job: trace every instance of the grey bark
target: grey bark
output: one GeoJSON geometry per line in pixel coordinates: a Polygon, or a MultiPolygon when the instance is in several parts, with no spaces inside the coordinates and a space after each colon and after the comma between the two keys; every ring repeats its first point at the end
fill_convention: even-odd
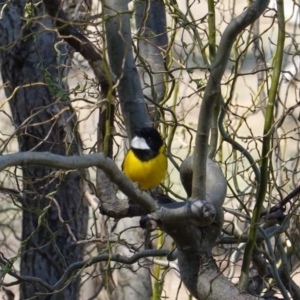
{"type": "MultiPolygon", "coordinates": [[[[105,27],[109,60],[112,71],[116,76],[117,90],[126,129],[129,139],[134,135],[134,131],[144,126],[150,126],[150,121],[146,107],[138,72],[135,63],[132,50],[132,45],[130,19],[130,14],[125,12],[128,11],[128,2],[123,0],[114,0],[108,2],[104,8],[107,19],[105,22],[105,27]]],[[[123,284],[118,286],[113,295],[113,299],[150,299],[152,290],[151,285],[150,272],[145,267],[132,270],[131,268],[121,268],[117,274],[123,284]]],[[[134,237],[135,243],[141,244],[145,241],[139,231],[129,233],[128,230],[123,233],[123,238],[128,239],[134,237]]],[[[129,226],[136,226],[136,220],[129,220],[131,221],[122,220],[123,225],[120,224],[121,230],[129,226]]]]}
{"type": "Polygon", "coordinates": [[[127,0],[112,0],[104,9],[107,19],[105,23],[105,27],[107,43],[107,47],[110,64],[112,71],[116,76],[117,85],[117,89],[120,101],[123,116],[129,139],[131,138],[135,130],[145,126],[149,126],[150,123],[139,78],[139,75],[133,58],[131,32],[130,21],[130,14],[124,11],[128,11],[127,0]]]}
{"type": "MultiPolygon", "coordinates": [[[[11,97],[10,104],[11,111],[17,130],[20,151],[48,151],[62,155],[78,155],[79,137],[73,135],[73,127],[76,120],[71,109],[67,103],[68,98],[59,99],[57,95],[67,90],[67,86],[62,84],[61,77],[65,75],[64,69],[60,67],[61,63],[67,63],[68,54],[66,44],[56,44],[58,41],[53,31],[44,31],[43,25],[49,28],[53,27],[51,21],[43,16],[38,22],[31,22],[24,27],[25,1],[11,1],[3,10],[0,26],[1,38],[1,69],[3,81],[7,83],[5,93],[7,97],[11,97]],[[57,90],[52,82],[62,86],[57,90]],[[47,80],[48,86],[43,85],[47,80]]],[[[80,171],[61,172],[54,168],[46,168],[39,166],[23,166],[23,198],[21,204],[23,208],[22,233],[21,276],[35,276],[52,285],[61,277],[65,269],[71,264],[83,258],[83,247],[76,245],[70,230],[77,239],[85,237],[87,226],[87,207],[83,198],[81,187],[81,175],[80,171]],[[59,213],[64,221],[60,220],[59,213]],[[57,203],[52,201],[53,197],[57,203]]],[[[34,282],[22,281],[21,286],[21,300],[36,296],[36,299],[46,299],[45,288],[34,282]]],[[[53,295],[50,299],[78,299],[80,278],[77,277],[60,291],[53,295]]],[[[35,14],[41,16],[45,14],[43,6],[39,3],[35,8],[35,14]]]]}
{"type": "Polygon", "coordinates": [[[137,53],[139,61],[138,71],[143,88],[143,92],[147,99],[151,99],[153,102],[148,101],[149,115],[155,123],[159,120],[159,114],[157,110],[157,106],[152,102],[159,104],[164,99],[166,87],[165,81],[167,76],[165,72],[165,67],[166,59],[164,51],[167,49],[168,41],[165,6],[162,0],[154,0],[148,1],[144,0],[135,2],[135,17],[137,30],[137,53]]]}

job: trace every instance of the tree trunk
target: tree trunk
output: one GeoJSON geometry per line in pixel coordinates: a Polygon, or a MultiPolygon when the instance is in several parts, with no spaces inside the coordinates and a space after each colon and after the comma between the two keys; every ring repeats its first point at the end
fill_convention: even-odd
{"type": "MultiPolygon", "coordinates": [[[[44,8],[40,3],[34,6],[27,4],[25,13],[25,1],[11,1],[4,9],[1,21],[1,46],[6,48],[1,52],[2,64],[1,69],[3,81],[6,85],[5,92],[7,97],[11,97],[10,106],[19,143],[20,151],[46,151],[63,155],[79,155],[80,140],[73,131],[76,118],[68,104],[67,86],[63,83],[62,78],[66,73],[61,64],[67,64],[68,54],[66,45],[58,42],[54,31],[46,31],[45,27],[52,29],[52,25],[50,19],[44,17],[44,8]],[[29,14],[37,19],[25,25],[24,18],[29,14]]],[[[85,237],[87,228],[88,209],[83,197],[81,186],[81,171],[72,171],[68,172],[32,166],[34,167],[22,167],[23,179],[20,179],[24,196],[21,204],[23,208],[23,220],[21,254],[21,275],[38,277],[52,286],[61,277],[67,267],[72,263],[82,259],[84,247],[76,245],[75,239],[85,237]]],[[[47,290],[37,283],[25,281],[21,283],[20,299],[27,299],[39,294],[35,299],[45,299],[47,290]]],[[[51,299],[79,299],[79,287],[80,277],[71,280],[66,288],[52,296],[51,299]]]]}

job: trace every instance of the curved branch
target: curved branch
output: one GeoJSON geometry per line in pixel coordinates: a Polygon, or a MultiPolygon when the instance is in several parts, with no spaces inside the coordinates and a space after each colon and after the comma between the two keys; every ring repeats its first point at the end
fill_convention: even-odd
{"type": "MultiPolygon", "coordinates": [[[[213,205],[217,209],[223,205],[226,196],[227,186],[227,182],[219,166],[211,160],[212,159],[207,158],[206,171],[207,169],[206,180],[206,201],[213,205]]],[[[180,167],[180,178],[183,186],[186,191],[189,198],[191,197],[192,189],[193,172],[194,160],[194,156],[188,156],[182,163],[180,167]]]]}
{"type": "Polygon", "coordinates": [[[69,266],[64,273],[61,278],[53,287],[54,290],[58,290],[62,288],[72,275],[75,271],[83,269],[88,267],[96,263],[103,261],[112,261],[125,264],[132,264],[138,261],[139,259],[147,257],[155,257],[166,256],[170,254],[170,250],[164,250],[145,250],[138,252],[130,257],[125,257],[118,254],[101,254],[91,259],[88,259],[84,261],[74,263],[69,266]]]}
{"type": "Polygon", "coordinates": [[[271,155],[270,154],[272,134],[272,129],[274,121],[274,110],[275,102],[278,90],[278,86],[283,57],[285,36],[285,22],[283,1],[277,1],[278,30],[277,45],[276,52],[273,59],[274,71],[273,71],[271,87],[270,87],[268,100],[266,108],[265,123],[264,122],[263,138],[261,156],[262,160],[260,169],[261,173],[261,177],[256,198],[256,202],[254,207],[252,216],[248,242],[247,242],[243,258],[242,270],[239,285],[240,290],[244,290],[246,288],[249,276],[249,271],[251,260],[253,249],[254,251],[256,237],[259,226],[259,221],[266,195],[267,188],[269,183],[268,181],[269,177],[269,167],[271,155]]]}
{"type": "Polygon", "coordinates": [[[256,181],[260,183],[260,172],[259,168],[254,159],[248,151],[240,144],[230,137],[230,135],[226,133],[223,123],[226,111],[226,109],[224,105],[224,101],[222,99],[222,106],[219,117],[218,122],[218,127],[223,140],[231,144],[233,148],[234,149],[238,151],[243,155],[245,156],[254,172],[256,181]]]}
{"type": "MultiPolygon", "coordinates": [[[[32,282],[33,281],[38,283],[42,286],[46,288],[50,292],[54,292],[54,291],[62,289],[69,280],[75,271],[80,271],[96,263],[104,261],[112,261],[125,264],[133,264],[142,258],[151,257],[157,257],[168,256],[171,252],[168,250],[161,249],[157,250],[145,250],[138,252],[130,257],[122,256],[118,254],[99,254],[98,256],[82,261],[73,263],[66,269],[64,273],[58,281],[52,286],[43,281],[39,278],[31,276],[20,276],[14,273],[8,273],[19,280],[13,283],[18,284],[23,281],[28,281],[32,282]]],[[[9,286],[13,284],[9,284],[9,286]]]]}
{"type": "MultiPolygon", "coordinates": [[[[269,215],[278,211],[284,211],[285,205],[288,203],[295,197],[300,193],[300,186],[299,186],[296,188],[291,192],[283,199],[278,203],[275,205],[271,207],[269,211],[265,210],[266,211],[261,212],[260,217],[267,215],[269,219],[269,215]]],[[[297,200],[296,198],[295,202],[297,200]]]]}
{"type": "Polygon", "coordinates": [[[45,6],[49,15],[55,20],[56,25],[59,32],[67,43],[71,46],[78,52],[88,61],[96,76],[100,84],[108,85],[108,81],[106,75],[105,68],[100,50],[94,46],[95,45],[82,34],[73,26],[69,23],[66,16],[64,12],[60,7],[60,0],[42,0],[45,6]]]}
{"type": "Polygon", "coordinates": [[[99,153],[96,153],[83,156],[62,156],[46,152],[19,152],[21,153],[10,154],[0,157],[0,171],[7,167],[13,166],[36,165],[69,170],[94,166],[101,168],[106,174],[110,180],[117,184],[120,190],[136,203],[142,207],[147,212],[154,212],[157,208],[156,202],[152,198],[151,196],[135,187],[134,189],[133,183],[126,177],[112,160],[99,153]]]}
{"type": "Polygon", "coordinates": [[[194,155],[194,167],[192,189],[192,197],[195,199],[205,199],[206,193],[205,189],[206,179],[206,166],[208,139],[211,122],[212,113],[220,88],[220,83],[227,64],[232,46],[238,34],[242,32],[245,28],[256,20],[268,6],[269,0],[263,0],[259,1],[256,1],[245,11],[235,19],[231,21],[223,33],[215,60],[212,66],[212,68],[205,92],[199,115],[194,155]]]}

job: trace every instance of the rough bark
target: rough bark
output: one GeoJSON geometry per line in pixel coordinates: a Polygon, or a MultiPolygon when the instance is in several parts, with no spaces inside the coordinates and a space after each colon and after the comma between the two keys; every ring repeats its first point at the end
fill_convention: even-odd
{"type": "MultiPolygon", "coordinates": [[[[71,108],[67,104],[67,94],[63,95],[68,87],[60,81],[65,74],[64,69],[60,67],[60,63],[66,64],[67,47],[64,43],[60,47],[53,31],[45,31],[43,26],[51,28],[52,24],[50,20],[44,17],[44,9],[41,3],[35,6],[34,15],[40,17],[38,21],[28,23],[23,27],[25,1],[13,1],[4,8],[1,23],[1,55],[2,61],[1,70],[3,80],[6,84],[5,92],[7,97],[11,97],[10,106],[17,131],[20,151],[46,151],[63,155],[78,155],[79,138],[73,135],[73,127],[76,120],[71,108]],[[61,87],[56,90],[56,84],[61,87]]],[[[23,208],[23,219],[21,261],[21,276],[35,276],[52,285],[60,278],[66,268],[72,263],[82,259],[83,255],[83,247],[76,245],[74,239],[85,237],[87,226],[87,207],[84,201],[81,188],[81,173],[77,171],[64,172],[53,168],[46,168],[38,166],[22,167],[23,175],[23,192],[24,196],[21,204],[23,208]]],[[[53,295],[50,299],[78,299],[80,278],[73,279],[65,288],[53,295]]],[[[23,281],[21,285],[21,299],[27,299],[34,296],[37,292],[42,294],[47,291],[37,283],[23,281]]],[[[36,297],[36,299],[46,299],[45,294],[36,297]]]]}

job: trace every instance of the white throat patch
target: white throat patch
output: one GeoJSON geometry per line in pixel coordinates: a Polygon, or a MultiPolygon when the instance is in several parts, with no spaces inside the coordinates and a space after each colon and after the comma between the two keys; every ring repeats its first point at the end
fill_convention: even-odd
{"type": "Polygon", "coordinates": [[[132,139],[131,143],[131,147],[137,149],[146,150],[150,150],[150,148],[146,142],[145,140],[146,139],[136,136],[132,139]]]}

